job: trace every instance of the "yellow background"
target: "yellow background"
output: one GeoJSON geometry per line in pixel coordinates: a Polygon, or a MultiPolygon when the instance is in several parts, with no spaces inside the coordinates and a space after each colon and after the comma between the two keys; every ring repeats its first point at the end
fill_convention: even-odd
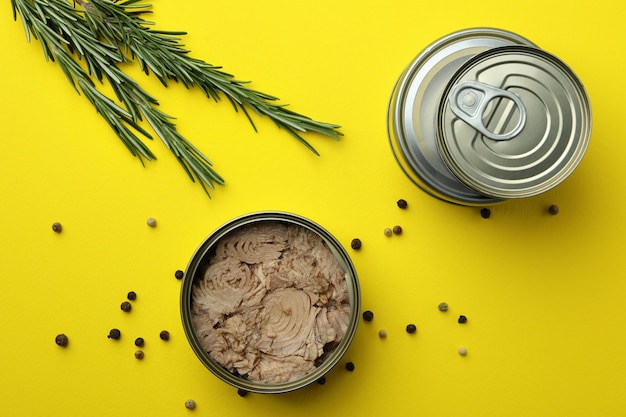
{"type": "Polygon", "coordinates": [[[293,416],[622,416],[626,414],[626,233],[624,157],[626,150],[624,115],[626,51],[626,3],[619,1],[359,1],[153,1],[157,28],[188,31],[185,41],[194,56],[219,65],[259,90],[278,96],[293,109],[320,120],[341,124],[345,136],[339,143],[314,134],[306,136],[322,155],[318,158],[268,120],[256,118],[258,133],[225,101],[211,102],[198,91],[174,85],[167,89],[132,66],[124,68],[161,102],[162,110],[177,117],[179,131],[207,154],[227,183],[208,198],[197,184],[192,184],[160,141],[148,143],[159,159],[141,167],[84,98],[73,91],[56,63],[45,63],[39,42],[27,44],[20,21],[13,22],[9,1],[4,1],[0,16],[1,61],[0,234],[0,317],[0,411],[5,416],[184,416],[293,416]],[[481,219],[479,209],[455,206],[432,199],[412,184],[396,164],[386,137],[386,109],[393,85],[405,66],[429,43],[453,31],[476,26],[496,27],[519,33],[568,63],[583,81],[591,100],[594,124],[590,147],[580,166],[564,183],[542,196],[493,206],[491,219],[481,219]],[[364,242],[359,253],[348,249],[359,275],[363,307],[376,313],[373,323],[361,322],[354,341],[342,362],[328,375],[327,382],[284,395],[250,395],[244,399],[200,364],[185,339],[179,315],[179,283],[173,272],[184,268],[196,247],[213,229],[239,215],[260,210],[282,210],[302,215],[324,226],[347,247],[355,236],[364,242]],[[129,315],[118,308],[131,289],[139,294],[129,315]],[[135,360],[133,340],[141,335],[146,341],[144,361],[135,360]],[[64,350],[53,343],[57,333],[67,333],[71,343],[64,350]],[[403,235],[386,238],[382,229],[399,224],[403,235]],[[112,326],[122,329],[122,339],[116,342],[105,337],[112,326]],[[157,338],[163,328],[173,335],[168,343],[157,338]],[[558,216],[546,214],[549,204],[559,204],[558,216]],[[195,412],[184,409],[187,398],[197,401],[195,412]],[[410,336],[403,328],[415,322],[419,332],[410,336]],[[61,235],[50,230],[56,220],[64,225],[61,235]],[[404,212],[395,206],[400,197],[410,204],[404,212]],[[157,228],[145,226],[148,216],[157,218],[157,228]],[[436,308],[443,300],[451,306],[446,314],[436,308]],[[342,367],[349,360],[357,367],[351,374],[342,367]],[[456,323],[460,313],[469,317],[466,325],[456,323]],[[469,351],[465,358],[456,353],[462,345],[469,351]],[[388,332],[387,340],[377,338],[380,328],[388,332]]]}

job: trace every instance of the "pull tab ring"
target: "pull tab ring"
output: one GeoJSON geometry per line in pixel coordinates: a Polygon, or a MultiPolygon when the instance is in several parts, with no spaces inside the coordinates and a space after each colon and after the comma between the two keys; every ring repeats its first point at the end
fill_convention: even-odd
{"type": "Polygon", "coordinates": [[[511,139],[521,132],[526,122],[526,110],[520,98],[516,95],[508,91],[485,84],[474,81],[465,81],[453,87],[449,97],[449,102],[452,112],[487,138],[500,141],[511,139]],[[489,102],[493,99],[500,97],[506,98],[513,101],[505,110],[502,120],[507,120],[514,109],[513,104],[518,108],[520,116],[517,125],[511,131],[501,134],[495,133],[487,129],[483,122],[483,115],[489,102]]]}

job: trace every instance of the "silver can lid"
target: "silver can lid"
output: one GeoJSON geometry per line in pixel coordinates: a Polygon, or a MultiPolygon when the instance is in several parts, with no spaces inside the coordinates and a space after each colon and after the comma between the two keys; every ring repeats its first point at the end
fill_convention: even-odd
{"type": "Polygon", "coordinates": [[[591,132],[591,111],[588,97],[582,84],[574,73],[559,59],[539,49],[528,46],[503,46],[477,55],[465,63],[451,79],[442,97],[437,117],[437,143],[441,156],[448,167],[464,184],[482,194],[496,198],[516,198],[527,197],[547,191],[566,179],[580,162],[587,148],[591,132]]]}

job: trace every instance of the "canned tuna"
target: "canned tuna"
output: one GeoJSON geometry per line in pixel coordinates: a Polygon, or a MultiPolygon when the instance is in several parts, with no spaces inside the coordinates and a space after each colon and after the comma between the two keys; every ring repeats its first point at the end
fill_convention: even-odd
{"type": "Polygon", "coordinates": [[[549,190],[568,177],[581,160],[587,147],[591,131],[591,112],[588,98],[581,82],[563,62],[518,35],[497,29],[470,29],[451,34],[437,41],[420,53],[404,71],[396,84],[389,104],[388,121],[389,138],[396,159],[406,175],[427,192],[446,201],[466,205],[486,205],[507,199],[532,196],[549,190]]]}

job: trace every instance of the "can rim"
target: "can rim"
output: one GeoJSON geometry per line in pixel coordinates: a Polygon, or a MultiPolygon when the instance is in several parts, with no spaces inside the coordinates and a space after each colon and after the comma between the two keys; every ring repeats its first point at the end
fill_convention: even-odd
{"type": "Polygon", "coordinates": [[[185,335],[192,349],[202,364],[221,380],[235,387],[249,392],[278,394],[293,391],[304,387],[316,381],[330,371],[341,359],[348,349],[356,333],[361,305],[359,284],[356,270],[346,251],[336,238],[323,227],[309,219],[292,213],[277,211],[262,211],[241,215],[221,225],[206,237],[194,252],[186,268],[180,294],[180,312],[185,335]],[[212,358],[202,347],[196,334],[191,319],[191,301],[192,287],[200,272],[199,267],[220,239],[230,232],[242,226],[267,221],[276,221],[301,226],[315,233],[322,238],[337,260],[346,275],[346,280],[350,305],[350,322],[345,334],[329,356],[315,369],[297,380],[277,384],[259,383],[242,378],[230,373],[212,358]]]}

